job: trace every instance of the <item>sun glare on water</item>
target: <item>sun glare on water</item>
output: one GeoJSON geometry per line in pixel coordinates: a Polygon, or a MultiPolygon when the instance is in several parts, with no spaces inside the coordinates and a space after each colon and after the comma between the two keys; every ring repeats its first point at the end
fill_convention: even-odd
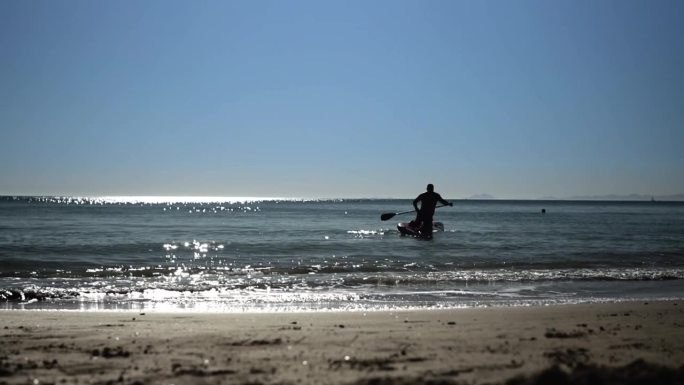
{"type": "Polygon", "coordinates": [[[224,196],[90,196],[80,197],[73,196],[69,197],[44,197],[43,199],[50,201],[64,203],[87,204],[187,204],[226,203],[230,204],[271,201],[302,201],[305,200],[301,198],[285,197],[265,197],[243,196],[239,197],[235,196],[228,197],[224,196]]]}

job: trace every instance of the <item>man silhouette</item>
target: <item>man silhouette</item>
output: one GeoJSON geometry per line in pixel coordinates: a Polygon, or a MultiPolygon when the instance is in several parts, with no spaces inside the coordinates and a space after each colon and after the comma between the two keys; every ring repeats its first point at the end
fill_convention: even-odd
{"type": "Polygon", "coordinates": [[[453,204],[443,199],[438,193],[434,192],[434,188],[433,184],[428,184],[426,192],[421,194],[413,201],[413,205],[417,213],[417,220],[419,228],[419,233],[426,238],[432,238],[433,217],[437,202],[439,202],[445,205],[453,206],[453,204]],[[421,204],[420,208],[417,206],[419,201],[421,204]]]}

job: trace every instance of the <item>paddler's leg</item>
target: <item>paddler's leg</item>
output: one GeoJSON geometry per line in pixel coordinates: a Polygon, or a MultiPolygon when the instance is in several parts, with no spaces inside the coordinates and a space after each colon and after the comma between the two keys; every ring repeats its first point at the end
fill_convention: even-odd
{"type": "Polygon", "coordinates": [[[421,227],[420,216],[419,212],[416,212],[416,218],[412,221],[409,223],[410,227],[417,229],[418,229],[421,227]]]}
{"type": "Polygon", "coordinates": [[[422,236],[426,238],[432,238],[433,224],[433,220],[432,216],[428,217],[421,217],[422,226],[420,230],[421,237],[422,236]]]}

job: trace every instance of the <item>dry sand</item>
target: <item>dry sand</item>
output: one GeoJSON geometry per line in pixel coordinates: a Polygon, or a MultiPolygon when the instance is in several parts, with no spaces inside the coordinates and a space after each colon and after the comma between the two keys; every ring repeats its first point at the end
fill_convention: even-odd
{"type": "Polygon", "coordinates": [[[684,383],[684,303],[665,301],[559,306],[422,311],[248,314],[187,314],[19,311],[0,311],[0,384],[372,384],[599,383],[684,383]]]}

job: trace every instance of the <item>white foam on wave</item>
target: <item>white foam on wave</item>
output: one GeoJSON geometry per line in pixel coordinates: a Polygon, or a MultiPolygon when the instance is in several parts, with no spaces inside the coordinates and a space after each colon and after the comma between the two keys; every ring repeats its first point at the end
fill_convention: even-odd
{"type": "Polygon", "coordinates": [[[360,229],[362,230],[348,230],[347,232],[348,234],[352,234],[361,237],[365,236],[378,235],[384,235],[384,231],[382,230],[366,230],[360,229]]]}

